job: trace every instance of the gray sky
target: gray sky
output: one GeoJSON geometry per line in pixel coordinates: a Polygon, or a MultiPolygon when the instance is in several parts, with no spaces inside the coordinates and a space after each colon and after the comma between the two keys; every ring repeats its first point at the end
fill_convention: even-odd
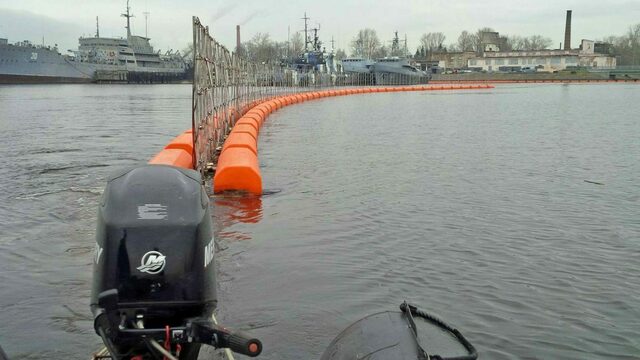
{"type": "MultiPolygon", "coordinates": [[[[526,1],[500,0],[433,0],[371,1],[339,0],[305,1],[259,0],[234,1],[224,0],[131,0],[133,15],[133,33],[144,36],[145,30],[144,12],[149,11],[148,32],[155,49],[183,49],[192,40],[191,15],[198,15],[203,23],[208,24],[215,38],[228,47],[235,47],[235,24],[242,24],[243,42],[257,32],[268,32],[274,40],[287,40],[287,26],[293,32],[303,29],[302,15],[305,11],[312,19],[310,25],[321,24],[321,37],[328,49],[331,36],[336,39],[336,48],[348,48],[349,42],[358,30],[367,27],[374,28],[382,40],[390,41],[396,29],[402,38],[407,34],[410,50],[414,52],[422,33],[439,31],[445,34],[447,44],[454,42],[462,30],[474,31],[481,27],[490,26],[502,34],[523,35],[541,34],[552,39],[555,47],[564,39],[565,10],[573,9],[572,45],[576,47],[581,38],[596,39],[609,35],[622,35],[631,24],[640,23],[640,0],[616,0],[531,0],[526,1]]],[[[91,36],[95,33],[95,17],[99,15],[101,36],[125,36],[125,19],[119,16],[125,9],[126,0],[0,0],[0,36],[12,42],[27,39],[41,44],[43,35],[46,44],[58,43],[62,51],[77,48],[77,38],[82,35],[91,36]]]]}

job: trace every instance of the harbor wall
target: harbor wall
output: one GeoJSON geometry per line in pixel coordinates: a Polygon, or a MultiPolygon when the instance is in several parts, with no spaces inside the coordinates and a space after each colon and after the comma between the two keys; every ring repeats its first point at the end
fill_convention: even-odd
{"type": "Polygon", "coordinates": [[[46,76],[30,75],[22,75],[4,74],[0,74],[0,84],[51,84],[58,83],[56,84],[65,83],[89,83],[93,80],[91,78],[71,77],[46,76]]]}
{"type": "Polygon", "coordinates": [[[524,83],[559,83],[610,82],[640,82],[640,72],[633,72],[616,74],[604,73],[595,73],[583,72],[579,73],[563,72],[558,73],[470,73],[448,74],[434,74],[430,83],[524,83]]]}

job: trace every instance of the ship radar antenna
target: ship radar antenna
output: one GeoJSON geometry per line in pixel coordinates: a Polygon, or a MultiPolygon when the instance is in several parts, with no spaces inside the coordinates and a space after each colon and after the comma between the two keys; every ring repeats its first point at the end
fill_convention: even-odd
{"type": "Polygon", "coordinates": [[[127,33],[127,38],[131,37],[130,18],[135,16],[131,14],[130,15],[130,11],[129,0],[127,0],[126,13],[120,15],[127,18],[127,27],[126,25],[127,33]]]}

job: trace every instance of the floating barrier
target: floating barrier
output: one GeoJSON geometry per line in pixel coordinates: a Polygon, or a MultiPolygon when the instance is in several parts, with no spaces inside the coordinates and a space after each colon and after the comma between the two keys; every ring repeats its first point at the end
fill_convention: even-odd
{"type": "Polygon", "coordinates": [[[193,153],[193,135],[192,130],[188,130],[188,132],[186,131],[172,140],[164,149],[181,149],[189,153],[193,153]]]}
{"type": "MultiPolygon", "coordinates": [[[[354,88],[336,90],[332,89],[291,95],[285,95],[260,101],[254,101],[240,108],[241,112],[234,109],[229,110],[229,116],[237,119],[231,131],[223,144],[216,168],[216,174],[214,178],[214,193],[229,190],[241,190],[260,195],[262,191],[262,181],[258,164],[258,155],[257,142],[260,128],[270,114],[286,106],[310,100],[327,97],[357,94],[385,92],[417,91],[490,89],[494,86],[487,84],[466,84],[462,85],[434,86],[398,86],[354,88]]],[[[194,170],[194,148],[193,129],[188,129],[175,138],[161,151],[148,162],[152,164],[170,165],[194,170]]]]}
{"type": "Polygon", "coordinates": [[[257,154],[247,148],[241,147],[228,147],[219,156],[214,179],[214,190],[216,193],[228,190],[241,190],[258,195],[262,193],[262,178],[260,172],[257,154]]]}
{"type": "Polygon", "coordinates": [[[222,152],[230,148],[245,148],[251,150],[257,157],[258,153],[257,146],[257,141],[252,135],[248,133],[238,132],[232,132],[227,138],[224,143],[222,150],[222,152]]]}
{"type": "Polygon", "coordinates": [[[194,167],[192,154],[184,150],[180,149],[167,149],[165,148],[150,160],[148,164],[170,165],[189,169],[193,169],[194,167]]]}
{"type": "Polygon", "coordinates": [[[332,96],[381,92],[420,91],[457,90],[490,89],[493,85],[483,84],[475,85],[425,86],[375,87],[317,91],[293,95],[287,95],[270,99],[256,105],[237,121],[228,137],[225,141],[217,163],[215,175],[213,181],[214,192],[218,193],[229,190],[237,190],[244,191],[258,195],[262,194],[262,179],[259,167],[257,145],[257,140],[260,126],[264,123],[269,114],[285,106],[300,102],[332,96]]]}

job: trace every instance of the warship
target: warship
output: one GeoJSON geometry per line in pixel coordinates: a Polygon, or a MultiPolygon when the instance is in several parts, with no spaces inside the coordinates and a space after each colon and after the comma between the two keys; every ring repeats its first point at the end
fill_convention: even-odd
{"type": "Polygon", "coordinates": [[[395,35],[392,41],[391,50],[391,56],[377,59],[375,63],[371,66],[371,70],[374,76],[375,83],[378,85],[418,84],[427,84],[430,78],[427,73],[415,67],[410,61],[407,48],[407,40],[405,35],[403,48],[400,45],[400,39],[396,30],[395,35]]]}
{"type": "Polygon", "coordinates": [[[404,48],[400,48],[400,41],[397,30],[391,46],[391,56],[373,60],[359,57],[347,58],[342,60],[342,67],[344,72],[361,83],[363,82],[379,85],[423,84],[427,84],[430,79],[429,74],[415,67],[410,61],[407,50],[406,37],[404,41],[404,48]]]}
{"type": "Polygon", "coordinates": [[[94,37],[80,37],[78,50],[64,55],[59,52],[57,46],[36,45],[27,40],[11,44],[5,39],[0,39],[0,83],[71,83],[94,82],[166,82],[180,80],[186,76],[188,68],[187,64],[179,52],[169,51],[163,54],[154,50],[150,43],[150,38],[131,34],[129,1],[127,1],[126,13],[121,15],[126,18],[127,37],[123,38],[100,37],[98,24],[96,21],[96,33],[94,37]]]}

